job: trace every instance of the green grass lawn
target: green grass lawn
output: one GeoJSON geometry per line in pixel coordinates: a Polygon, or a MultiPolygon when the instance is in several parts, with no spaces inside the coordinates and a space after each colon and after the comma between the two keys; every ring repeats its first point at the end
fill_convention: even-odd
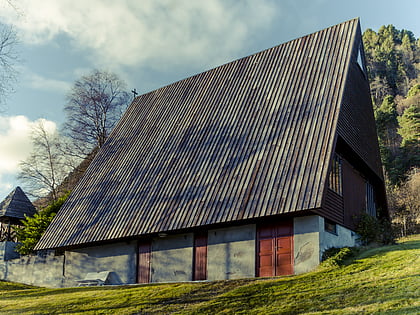
{"type": "Polygon", "coordinates": [[[302,275],[267,279],[253,279],[192,283],[156,284],[144,285],[50,289],[29,286],[4,282],[0,282],[0,314],[190,314],[373,314],[420,314],[420,234],[400,241],[397,245],[368,249],[360,252],[353,260],[342,266],[322,266],[313,272],[302,275]]]}

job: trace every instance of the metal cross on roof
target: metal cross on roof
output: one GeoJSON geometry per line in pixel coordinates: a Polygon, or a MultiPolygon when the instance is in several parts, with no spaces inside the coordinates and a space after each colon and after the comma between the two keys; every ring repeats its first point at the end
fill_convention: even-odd
{"type": "Polygon", "coordinates": [[[131,91],[133,94],[133,100],[138,94],[138,93],[135,88],[131,91]]]}

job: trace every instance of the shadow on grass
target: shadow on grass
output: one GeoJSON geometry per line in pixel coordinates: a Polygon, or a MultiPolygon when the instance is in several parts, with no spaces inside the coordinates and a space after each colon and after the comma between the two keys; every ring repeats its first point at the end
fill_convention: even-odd
{"type": "Polygon", "coordinates": [[[15,290],[11,290],[10,297],[6,290],[2,299],[15,299],[20,296],[23,297],[37,297],[50,296],[75,293],[94,291],[101,290],[97,287],[82,287],[54,289],[43,288],[39,287],[35,287],[35,288],[24,290],[21,292],[16,292],[15,290]]]}
{"type": "Polygon", "coordinates": [[[0,291],[13,290],[25,290],[39,288],[37,287],[28,285],[17,283],[11,282],[7,282],[3,280],[0,280],[0,291]]]}
{"type": "Polygon", "coordinates": [[[397,310],[385,310],[381,313],[384,314],[393,314],[404,315],[408,315],[413,314],[418,315],[420,311],[420,306],[407,306],[401,308],[396,311],[397,310]]]}
{"type": "Polygon", "coordinates": [[[400,242],[397,242],[396,246],[397,245],[398,245],[406,247],[405,249],[420,249],[420,238],[418,239],[412,239],[404,240],[400,242]]]}
{"type": "MultiPolygon", "coordinates": [[[[366,307],[381,302],[396,305],[396,309],[385,314],[409,314],[417,308],[413,307],[413,293],[407,294],[404,285],[408,284],[414,293],[419,274],[397,275],[375,278],[365,275],[364,271],[373,268],[380,268],[376,259],[388,253],[420,249],[420,238],[395,245],[366,249],[351,259],[352,265],[323,269],[303,275],[286,277],[190,283],[158,284],[93,287],[81,287],[58,289],[30,288],[18,292],[5,288],[11,292],[3,297],[1,290],[0,296],[19,304],[19,299],[52,297],[34,306],[22,306],[21,313],[51,314],[58,313],[78,313],[83,312],[100,313],[107,312],[116,314],[129,311],[137,314],[158,313],[164,314],[176,312],[198,314],[223,312],[244,312],[266,307],[278,314],[308,311],[327,311],[344,309],[353,305],[366,307]],[[60,299],[57,295],[67,295],[65,299],[60,299]]],[[[19,284],[16,290],[21,290],[19,284]]]]}
{"type": "MultiPolygon", "coordinates": [[[[296,287],[296,280],[287,281],[287,285],[279,288],[279,283],[273,282],[263,284],[259,286],[256,285],[251,288],[244,287],[215,298],[207,304],[198,307],[191,313],[196,314],[207,314],[223,312],[230,313],[239,313],[248,311],[254,309],[264,308],[267,313],[275,312],[277,314],[295,314],[305,312],[312,312],[339,311],[348,307],[368,307],[375,304],[381,304],[386,303],[395,307],[393,311],[399,314],[406,314],[403,310],[409,310],[411,306],[403,307],[398,305],[412,304],[417,298],[413,292],[409,295],[400,287],[395,288],[395,283],[386,278],[386,281],[372,283],[368,281],[354,284],[343,284],[341,288],[327,285],[323,287],[316,286],[312,286],[309,280],[307,284],[309,287],[303,290],[296,287]]],[[[414,282],[415,276],[410,276],[404,279],[396,278],[400,283],[409,278],[414,282]]]]}
{"type": "MultiPolygon", "coordinates": [[[[47,301],[41,301],[35,306],[24,306],[18,310],[21,313],[30,313],[34,312],[38,314],[70,313],[90,312],[94,314],[107,313],[117,314],[129,311],[131,315],[133,313],[145,314],[143,313],[164,314],[171,313],[183,310],[193,304],[209,301],[215,297],[242,284],[247,284],[252,280],[244,280],[242,281],[198,283],[190,286],[186,292],[179,293],[176,289],[181,284],[168,285],[160,290],[159,286],[154,286],[153,291],[150,287],[144,286],[124,287],[132,290],[126,290],[122,291],[117,288],[108,295],[98,295],[93,292],[91,296],[79,296],[69,297],[61,301],[60,305],[56,305],[52,304],[55,298],[47,301]],[[148,292],[142,292],[142,287],[146,290],[148,292]]],[[[84,293],[77,289],[75,290],[56,290],[56,293],[60,292],[64,294],[76,292],[84,293]]],[[[35,298],[39,296],[32,296],[35,298]]]]}
{"type": "MultiPolygon", "coordinates": [[[[329,266],[310,273],[289,278],[282,278],[275,281],[267,281],[266,283],[254,284],[248,288],[244,286],[212,300],[206,305],[200,306],[192,313],[196,314],[207,313],[217,313],[226,309],[226,313],[244,312],[253,309],[265,309],[267,313],[286,314],[305,312],[341,310],[348,306],[349,308],[369,305],[386,303],[394,309],[388,314],[410,314],[415,308],[418,314],[419,309],[405,304],[413,304],[418,298],[416,294],[420,279],[418,272],[414,274],[402,274],[398,277],[398,271],[405,268],[404,266],[393,266],[397,275],[376,275],[365,271],[381,268],[378,264],[385,254],[398,254],[408,250],[420,250],[420,240],[414,240],[394,245],[365,249],[361,249],[360,253],[346,261],[346,265],[333,267],[329,266]]],[[[416,253],[413,254],[405,257],[416,257],[416,253]]],[[[406,259],[407,267],[411,264],[406,259]]]]}

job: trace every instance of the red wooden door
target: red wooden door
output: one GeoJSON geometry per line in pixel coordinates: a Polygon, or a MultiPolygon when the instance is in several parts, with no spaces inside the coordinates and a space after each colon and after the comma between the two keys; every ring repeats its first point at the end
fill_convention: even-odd
{"type": "Polygon", "coordinates": [[[140,283],[149,283],[150,281],[150,271],[151,249],[151,242],[149,241],[143,241],[139,243],[138,252],[138,277],[137,282],[140,283]]]}
{"type": "Polygon", "coordinates": [[[207,233],[203,234],[196,234],[194,241],[194,271],[193,280],[207,280],[207,246],[208,238],[207,233]]]}
{"type": "Polygon", "coordinates": [[[265,226],[259,228],[258,233],[258,251],[257,272],[257,276],[263,277],[272,276],[274,275],[275,259],[274,260],[275,254],[274,245],[273,238],[274,240],[273,230],[271,226],[265,226]]]}
{"type": "Polygon", "coordinates": [[[257,276],[264,277],[271,276],[288,275],[293,274],[293,223],[291,219],[289,220],[285,220],[276,224],[270,224],[259,226],[257,233],[257,276]]]}

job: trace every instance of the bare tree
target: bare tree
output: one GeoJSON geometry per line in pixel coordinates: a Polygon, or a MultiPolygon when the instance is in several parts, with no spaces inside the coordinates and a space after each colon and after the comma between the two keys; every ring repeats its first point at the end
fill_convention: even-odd
{"type": "Polygon", "coordinates": [[[420,169],[414,167],[411,171],[406,181],[395,187],[388,192],[389,205],[393,223],[398,228],[400,236],[407,236],[408,234],[419,233],[420,229],[420,169]]]}
{"type": "Polygon", "coordinates": [[[15,30],[10,26],[0,24],[0,104],[4,101],[5,96],[13,90],[13,85],[16,81],[16,76],[17,72],[15,68],[15,64],[18,60],[18,55],[16,49],[18,42],[17,36],[15,30]]]}
{"type": "Polygon", "coordinates": [[[50,194],[53,200],[58,200],[58,196],[57,187],[64,179],[72,169],[62,153],[61,148],[61,143],[60,138],[57,132],[49,132],[44,123],[40,121],[33,130],[31,138],[33,149],[28,158],[19,164],[20,168],[18,178],[23,181],[28,191],[32,196],[39,197],[44,197],[50,194]]]}
{"type": "Polygon", "coordinates": [[[114,74],[110,72],[95,70],[93,72],[76,81],[70,92],[67,96],[67,104],[65,105],[66,119],[64,126],[64,133],[68,136],[73,139],[74,143],[81,152],[85,156],[91,152],[95,147],[101,147],[104,143],[110,132],[117,122],[126,108],[130,99],[129,95],[126,91],[126,84],[114,74]]]}

